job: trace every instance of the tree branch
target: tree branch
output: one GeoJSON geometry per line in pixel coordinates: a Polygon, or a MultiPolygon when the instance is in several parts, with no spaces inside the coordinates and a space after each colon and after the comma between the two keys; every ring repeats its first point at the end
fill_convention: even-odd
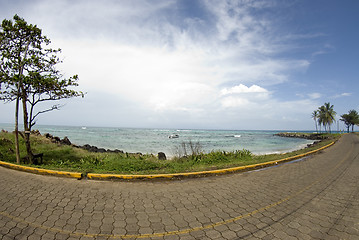
{"type": "Polygon", "coordinates": [[[49,112],[54,110],[58,110],[64,105],[56,104],[58,105],[54,105],[49,109],[37,112],[34,116],[30,121],[30,126],[31,126],[30,128],[36,124],[36,121],[34,121],[38,115],[44,113],[49,112]]]}

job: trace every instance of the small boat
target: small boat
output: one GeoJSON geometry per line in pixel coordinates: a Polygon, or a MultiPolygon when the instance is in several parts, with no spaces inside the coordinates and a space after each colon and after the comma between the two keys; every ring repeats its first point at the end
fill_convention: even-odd
{"type": "Polygon", "coordinates": [[[242,136],[240,135],[228,135],[224,137],[229,137],[240,138],[242,136]]]}
{"type": "Polygon", "coordinates": [[[82,127],[83,131],[84,130],[88,129],[86,127],[82,127]]]}
{"type": "Polygon", "coordinates": [[[173,135],[169,135],[169,137],[170,139],[175,138],[179,138],[179,135],[177,134],[171,134],[173,135]]]}

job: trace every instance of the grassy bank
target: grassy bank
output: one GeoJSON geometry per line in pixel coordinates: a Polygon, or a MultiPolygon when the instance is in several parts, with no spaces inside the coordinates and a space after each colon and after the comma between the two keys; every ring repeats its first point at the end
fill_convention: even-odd
{"type": "MultiPolygon", "coordinates": [[[[175,157],[170,160],[158,160],[156,156],[149,154],[142,155],[138,154],[114,153],[95,153],[89,152],[83,149],[53,143],[48,139],[43,136],[32,136],[32,145],[34,153],[43,153],[43,164],[34,166],[29,164],[22,164],[24,165],[56,170],[69,171],[75,171],[85,173],[104,173],[127,174],[147,174],[170,173],[188,172],[218,169],[260,163],[284,158],[300,154],[317,149],[328,144],[334,140],[338,139],[341,135],[328,135],[329,138],[318,143],[310,147],[300,150],[284,154],[254,155],[249,150],[239,150],[232,152],[223,152],[219,151],[208,153],[197,152],[184,157],[175,157]]],[[[0,160],[12,163],[16,163],[14,141],[14,134],[1,132],[0,135],[0,160]]],[[[22,157],[27,155],[24,143],[20,138],[20,153],[22,157]]]]}

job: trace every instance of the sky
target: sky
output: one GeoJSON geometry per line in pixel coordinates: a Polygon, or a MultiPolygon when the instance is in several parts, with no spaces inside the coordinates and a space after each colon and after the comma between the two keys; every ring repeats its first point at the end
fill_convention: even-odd
{"type": "MultiPolygon", "coordinates": [[[[30,24],[36,24],[51,41],[51,47],[63,49],[60,57],[64,62],[57,67],[66,76],[79,75],[79,90],[87,93],[85,97],[58,101],[64,106],[59,110],[40,115],[36,124],[114,127],[195,129],[268,130],[314,130],[315,126],[311,113],[326,102],[333,104],[338,118],[352,109],[359,111],[359,30],[359,0],[250,0],[234,1],[216,0],[70,0],[0,0],[0,19],[11,19],[16,13],[30,24]]],[[[0,123],[14,123],[14,103],[0,103],[0,123]]],[[[46,105],[39,106],[39,110],[46,109],[46,105]]],[[[345,128],[340,121],[340,129],[345,128]]]]}

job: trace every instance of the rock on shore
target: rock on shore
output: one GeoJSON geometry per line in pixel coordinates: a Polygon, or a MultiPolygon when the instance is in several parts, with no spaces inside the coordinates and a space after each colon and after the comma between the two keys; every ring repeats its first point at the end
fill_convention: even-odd
{"type": "MultiPolygon", "coordinates": [[[[82,146],[76,145],[72,143],[71,142],[67,136],[66,138],[66,136],[62,139],[49,133],[46,133],[42,135],[39,130],[32,130],[31,133],[32,135],[41,136],[42,136],[48,139],[53,143],[61,145],[66,145],[71,146],[77,148],[83,149],[90,152],[101,153],[115,153],[126,154],[126,157],[132,156],[136,157],[140,157],[144,155],[143,154],[139,152],[135,153],[131,153],[125,152],[121,150],[115,149],[114,150],[101,148],[87,144],[86,144],[82,146]]],[[[159,152],[157,157],[161,160],[166,160],[167,158],[164,152],[159,152]]],[[[9,132],[3,129],[2,128],[1,132],[7,133],[9,132]]],[[[19,134],[23,134],[23,132],[19,131],[19,134]]]]}
{"type": "MultiPolygon", "coordinates": [[[[142,156],[144,155],[140,152],[136,153],[131,153],[125,152],[121,150],[115,149],[114,150],[101,148],[96,147],[89,144],[86,144],[82,146],[72,144],[68,137],[64,137],[63,140],[56,136],[54,136],[48,133],[42,135],[52,142],[58,144],[64,145],[68,145],[76,148],[80,148],[90,152],[101,153],[117,153],[126,154],[126,157],[133,156],[137,157],[142,156]]],[[[166,155],[162,152],[158,153],[158,158],[161,160],[166,160],[166,155]]],[[[39,131],[35,130],[37,132],[32,132],[32,133],[37,135],[41,135],[39,131]]]]}
{"type": "Polygon", "coordinates": [[[311,140],[323,140],[328,138],[328,137],[322,134],[314,133],[305,133],[287,132],[283,132],[275,134],[274,134],[275,136],[286,137],[295,138],[299,138],[311,140]]]}
{"type": "Polygon", "coordinates": [[[69,145],[74,147],[79,148],[86,150],[90,152],[97,152],[102,153],[106,152],[111,153],[125,153],[121,150],[119,150],[117,149],[113,150],[101,148],[87,144],[80,146],[71,143],[71,141],[67,138],[69,137],[65,137],[62,139],[56,136],[54,136],[48,133],[44,134],[44,135],[48,140],[49,138],[51,142],[64,145],[69,145]]]}

